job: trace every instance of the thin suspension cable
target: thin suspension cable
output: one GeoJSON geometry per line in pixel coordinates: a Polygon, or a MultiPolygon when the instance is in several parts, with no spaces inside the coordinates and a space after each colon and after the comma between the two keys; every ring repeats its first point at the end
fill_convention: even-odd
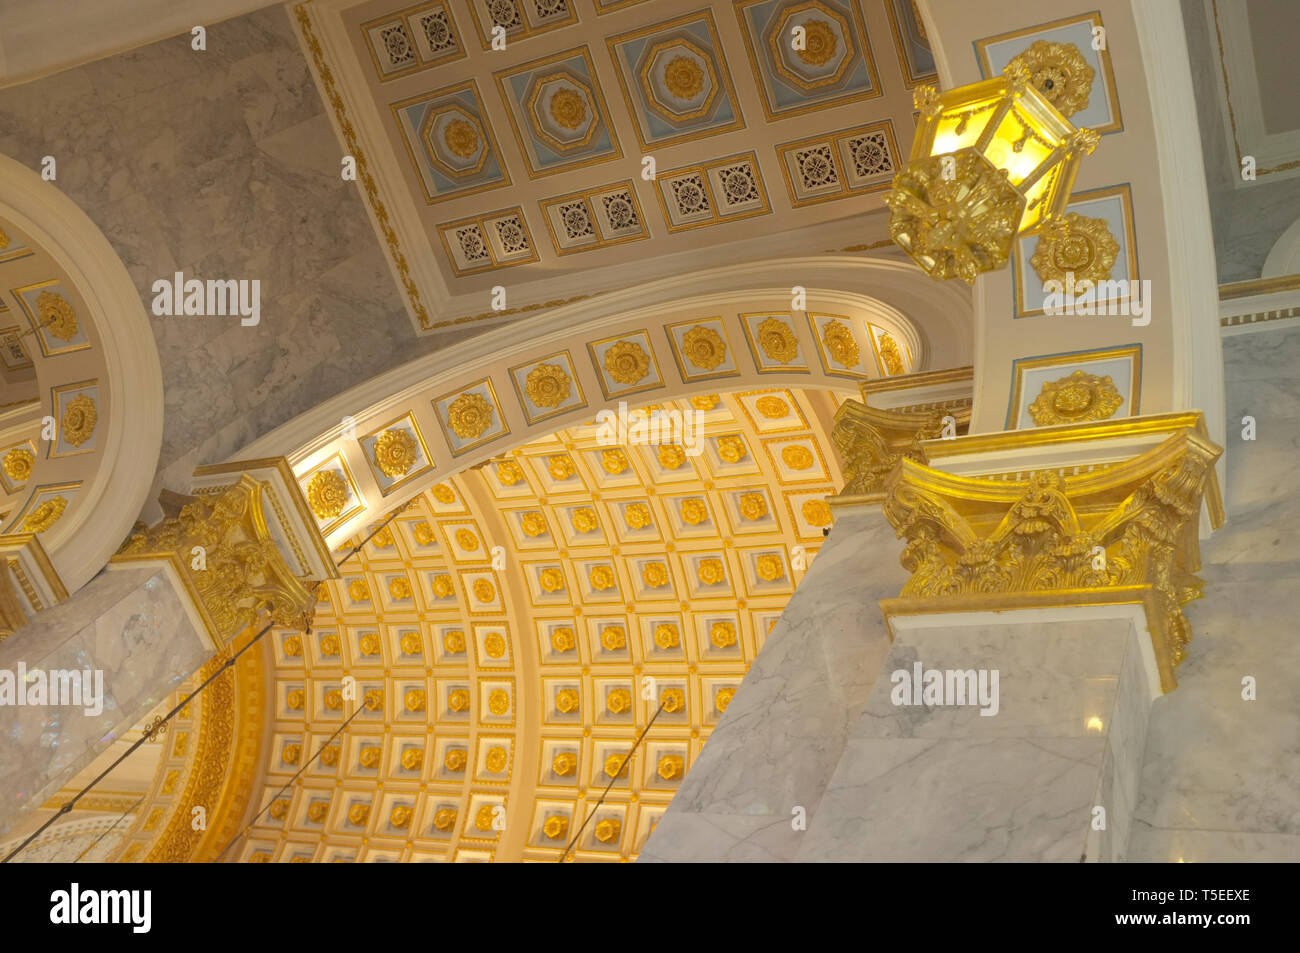
{"type": "Polygon", "coordinates": [[[137,800],[119,815],[111,827],[105,831],[90,845],[81,852],[71,863],[77,863],[88,853],[96,847],[103,839],[107,835],[117,828],[118,824],[131,812],[135,810],[145,799],[145,795],[141,795],[137,800]]]}
{"type": "Polygon", "coordinates": [[[590,810],[582,825],[574,836],[557,862],[562,863],[573,849],[591,819],[604,801],[606,796],[629,762],[656,719],[663,710],[663,702],[661,701],[658,708],[638,737],[613,776],[606,786],[597,802],[590,810]]]}
{"type": "Polygon", "coordinates": [[[294,783],[346,727],[364,710],[369,707],[362,702],[356,709],[335,731],[302,766],[276,793],[249,823],[230,840],[218,855],[214,862],[220,862],[228,850],[232,846],[249,831],[290,786],[294,783]]]}
{"type": "MultiPolygon", "coordinates": [[[[213,681],[233,665],[242,653],[262,639],[275,623],[270,622],[242,648],[229,657],[214,673],[170,710],[155,726],[154,731],[144,735],[94,779],[60,807],[58,811],[5,857],[0,863],[7,863],[30,844],[41,834],[64,815],[69,813],[80,799],[147,741],[155,737],[157,732],[213,681]]],[[[362,549],[364,545],[401,513],[416,503],[420,497],[416,496],[398,507],[335,564],[339,568],[362,549]]],[[[318,589],[324,582],[317,584],[318,589]]]]}

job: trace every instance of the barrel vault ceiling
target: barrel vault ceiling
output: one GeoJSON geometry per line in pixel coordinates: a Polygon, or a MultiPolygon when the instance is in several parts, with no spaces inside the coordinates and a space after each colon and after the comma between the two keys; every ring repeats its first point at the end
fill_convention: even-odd
{"type": "Polygon", "coordinates": [[[492,309],[492,288],[507,289],[506,315],[697,267],[802,250],[815,253],[887,244],[882,195],[913,132],[911,86],[934,78],[925,34],[911,0],[641,0],[431,0],[410,6],[397,0],[311,0],[295,8],[297,24],[346,152],[361,153],[361,178],[382,244],[389,249],[418,328],[431,332],[502,316],[492,309]],[[495,26],[504,29],[505,49],[491,48],[495,26]],[[804,49],[792,49],[795,31],[802,30],[804,49]],[[654,178],[642,177],[648,160],[654,163],[654,178]]]}
{"type": "Polygon", "coordinates": [[[698,457],[677,445],[618,447],[601,444],[595,427],[566,428],[435,486],[373,538],[328,589],[309,634],[273,631],[268,720],[255,808],[267,810],[238,847],[240,861],[633,860],[699,752],[822,542],[830,517],[825,499],[842,480],[827,434],[840,394],[775,389],[698,396],[662,406],[704,411],[698,457]],[[658,706],[645,696],[648,675],[664,708],[625,767],[621,765],[658,706]],[[377,710],[364,712],[331,742],[341,721],[373,690],[377,710]],[[356,702],[342,697],[344,675],[356,678],[356,702]],[[281,788],[323,747],[323,755],[282,793],[281,788]]]}

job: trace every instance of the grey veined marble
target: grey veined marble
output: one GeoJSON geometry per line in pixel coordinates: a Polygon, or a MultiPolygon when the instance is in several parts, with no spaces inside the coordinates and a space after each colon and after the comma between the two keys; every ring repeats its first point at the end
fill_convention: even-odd
{"type": "Polygon", "coordinates": [[[250,15],[208,25],[207,51],[192,51],[187,34],[0,91],[0,151],[36,169],[46,154],[57,157],[57,187],[77,203],[102,230],[131,274],[149,313],[153,281],[182,271],[187,278],[260,280],[261,322],[242,327],[238,318],[151,316],[165,387],[164,437],[159,467],[161,484],[186,492],[195,465],[221,461],[257,437],[328,398],[435,347],[435,340],[415,335],[356,186],[339,175],[341,151],[284,7],[273,6],[250,15]]]}
{"type": "Polygon", "coordinates": [[[70,600],[45,611],[0,646],[0,834],[9,828],[19,815],[47,799],[196,670],[209,655],[179,596],[161,569],[143,568],[103,571],[70,600]],[[53,685],[47,674],[58,670],[83,677],[76,704],[56,704],[74,696],[49,689],[43,698],[26,689],[10,698],[5,692],[21,672],[29,684],[38,677],[53,685]]]}

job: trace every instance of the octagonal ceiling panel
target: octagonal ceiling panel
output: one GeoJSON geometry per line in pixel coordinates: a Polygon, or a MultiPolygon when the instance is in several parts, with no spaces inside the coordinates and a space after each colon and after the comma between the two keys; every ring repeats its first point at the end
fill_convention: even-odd
{"type": "Polygon", "coordinates": [[[736,9],[746,40],[746,50],[763,98],[764,109],[769,119],[795,115],[817,107],[869,99],[881,95],[879,80],[859,11],[851,0],[741,0],[736,9]]]}
{"type": "Polygon", "coordinates": [[[710,11],[703,11],[608,38],[607,44],[619,71],[620,82],[629,111],[633,116],[638,139],[643,149],[683,142],[742,128],[744,124],[710,11]]]}
{"type": "Polygon", "coordinates": [[[911,0],[706,0],[504,0],[319,0],[295,6],[294,20],[345,154],[357,159],[357,183],[419,332],[461,334],[623,287],[632,273],[646,281],[671,277],[689,260],[692,268],[720,267],[752,259],[778,233],[797,233],[804,249],[892,253],[887,210],[877,196],[899,164],[896,140],[906,145],[913,125],[910,81],[932,62],[911,64],[924,49],[908,42],[919,32],[911,0]],[[663,178],[667,172],[710,189],[709,208],[680,209],[663,178]],[[495,222],[511,215],[535,244],[495,248],[495,222]],[[811,37],[811,64],[771,40],[794,25],[811,37]],[[718,176],[743,160],[754,187],[727,198],[718,176]],[[496,309],[491,295],[508,267],[509,307],[496,309]],[[877,137],[881,154],[864,165],[858,158],[864,136],[877,137]],[[641,156],[654,156],[658,176],[642,178],[641,156]],[[489,44],[493,26],[505,29],[504,49],[489,44]],[[484,241],[467,250],[457,238],[463,232],[484,241]]]}
{"type": "Polygon", "coordinates": [[[518,146],[526,161],[528,174],[533,178],[620,158],[622,153],[612,128],[607,107],[595,79],[595,70],[586,48],[579,48],[544,57],[494,74],[518,146]]]}
{"type": "Polygon", "coordinates": [[[392,104],[392,112],[402,133],[408,155],[423,185],[425,201],[429,204],[509,185],[510,178],[501,160],[497,144],[485,116],[476,84],[472,81],[392,104]]]}

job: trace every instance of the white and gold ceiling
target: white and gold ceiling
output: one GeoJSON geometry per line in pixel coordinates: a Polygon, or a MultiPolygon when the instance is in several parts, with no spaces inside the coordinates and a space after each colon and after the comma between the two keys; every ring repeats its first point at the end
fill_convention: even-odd
{"type": "Polygon", "coordinates": [[[773,387],[708,394],[646,406],[702,413],[698,456],[680,444],[609,446],[594,425],[563,428],[431,486],[344,565],[341,578],[327,585],[310,633],[272,630],[265,653],[241,659],[238,678],[214,683],[225,695],[219,704],[190,706],[164,743],[152,787],[117,849],[120,860],[211,858],[241,829],[230,818],[267,808],[225,859],[244,861],[633,860],[692,764],[821,544],[831,516],[825,500],[843,481],[827,435],[837,404],[852,392],[773,387]],[[186,822],[192,802],[223,805],[212,818],[220,833],[194,833],[186,822]],[[625,768],[619,769],[660,702],[664,708],[625,768]],[[324,752],[282,795],[280,790],[324,745],[324,752]],[[363,710],[336,740],[328,739],[359,704],[363,710]],[[564,851],[588,820],[571,854],[564,851]]]}
{"type": "Polygon", "coordinates": [[[429,332],[521,313],[680,271],[687,252],[693,267],[723,264],[795,244],[803,252],[888,246],[886,231],[881,200],[913,131],[910,87],[935,76],[924,30],[911,0],[786,0],[610,2],[591,0],[430,0],[412,5],[396,0],[309,0],[294,7],[295,22],[346,153],[358,158],[359,182],[418,329],[429,332]],[[503,308],[489,297],[498,285],[509,293],[503,308]],[[496,27],[503,31],[504,49],[491,41],[496,27]]]}

